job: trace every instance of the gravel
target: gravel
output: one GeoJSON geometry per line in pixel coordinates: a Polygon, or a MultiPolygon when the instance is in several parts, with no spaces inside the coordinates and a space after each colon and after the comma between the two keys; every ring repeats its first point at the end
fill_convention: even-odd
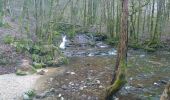
{"type": "Polygon", "coordinates": [[[32,75],[22,76],[18,76],[14,74],[8,74],[4,75],[0,75],[0,100],[21,100],[21,98],[24,92],[26,92],[32,89],[33,89],[37,79],[41,76],[39,75],[32,75]]]}

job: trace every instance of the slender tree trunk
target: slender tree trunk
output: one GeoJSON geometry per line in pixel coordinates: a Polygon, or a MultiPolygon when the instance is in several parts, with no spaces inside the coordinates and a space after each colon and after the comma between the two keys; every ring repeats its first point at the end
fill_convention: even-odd
{"type": "Polygon", "coordinates": [[[127,64],[127,52],[128,36],[128,0],[122,0],[122,8],[121,23],[120,38],[119,46],[118,49],[118,53],[116,62],[115,69],[112,82],[111,81],[111,85],[107,90],[106,99],[109,100],[111,99],[113,94],[115,94],[120,88],[121,90],[121,88],[126,82],[125,76],[125,72],[127,64]]]}

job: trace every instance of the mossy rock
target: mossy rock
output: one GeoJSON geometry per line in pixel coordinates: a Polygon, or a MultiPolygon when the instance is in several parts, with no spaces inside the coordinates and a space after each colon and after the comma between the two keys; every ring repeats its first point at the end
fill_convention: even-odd
{"type": "Polygon", "coordinates": [[[25,70],[24,68],[20,68],[16,70],[16,75],[23,76],[36,73],[37,72],[35,68],[31,67],[28,68],[30,69],[25,70]]]}
{"type": "Polygon", "coordinates": [[[27,75],[28,73],[24,71],[18,69],[16,72],[16,75],[23,76],[27,75]]]}

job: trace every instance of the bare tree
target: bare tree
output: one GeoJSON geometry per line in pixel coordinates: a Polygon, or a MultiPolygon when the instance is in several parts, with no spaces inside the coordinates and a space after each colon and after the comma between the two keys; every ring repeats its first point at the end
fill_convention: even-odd
{"type": "Polygon", "coordinates": [[[122,11],[121,20],[121,24],[120,29],[121,27],[120,34],[120,40],[118,49],[118,53],[116,62],[115,69],[112,82],[111,81],[111,85],[107,90],[107,94],[106,99],[109,100],[111,99],[112,95],[118,91],[126,82],[125,76],[125,72],[127,64],[127,52],[128,36],[128,0],[123,0],[121,1],[122,5],[122,11]]]}

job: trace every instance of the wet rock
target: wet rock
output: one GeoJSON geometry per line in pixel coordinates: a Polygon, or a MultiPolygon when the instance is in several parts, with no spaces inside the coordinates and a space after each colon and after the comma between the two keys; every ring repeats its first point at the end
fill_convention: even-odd
{"type": "Polygon", "coordinates": [[[156,86],[160,86],[160,84],[156,82],[154,82],[155,87],[156,86]]]}
{"type": "Polygon", "coordinates": [[[100,42],[96,44],[97,47],[102,48],[108,48],[109,46],[108,45],[103,43],[104,42],[100,42]]]}
{"type": "Polygon", "coordinates": [[[39,75],[44,75],[46,73],[44,72],[46,71],[42,70],[36,73],[39,75]]]}
{"type": "Polygon", "coordinates": [[[132,88],[132,86],[125,86],[125,89],[128,90],[132,88]]]}
{"type": "Polygon", "coordinates": [[[110,55],[117,55],[117,50],[114,49],[114,48],[108,51],[109,56],[110,55]]]}
{"type": "Polygon", "coordinates": [[[98,34],[100,35],[95,35],[94,37],[95,41],[104,41],[108,38],[107,37],[106,35],[102,35],[98,34]]]}
{"type": "Polygon", "coordinates": [[[137,88],[144,88],[143,84],[137,84],[137,88]]]}
{"type": "Polygon", "coordinates": [[[55,92],[55,88],[51,88],[49,92],[55,92]]]}
{"type": "Polygon", "coordinates": [[[38,94],[36,96],[37,99],[42,99],[46,97],[47,95],[45,91],[44,93],[38,94]]]}
{"type": "Polygon", "coordinates": [[[163,84],[167,84],[168,82],[165,80],[161,80],[159,81],[163,84]]]}
{"type": "Polygon", "coordinates": [[[36,95],[35,97],[38,99],[42,99],[47,97],[56,91],[54,88],[50,88],[52,89],[45,91],[42,93],[36,95]]]}
{"type": "Polygon", "coordinates": [[[91,57],[95,55],[94,53],[89,53],[88,56],[91,57]]]}
{"type": "Polygon", "coordinates": [[[60,87],[64,90],[67,90],[67,86],[66,85],[62,85],[62,87],[60,87]]]}

